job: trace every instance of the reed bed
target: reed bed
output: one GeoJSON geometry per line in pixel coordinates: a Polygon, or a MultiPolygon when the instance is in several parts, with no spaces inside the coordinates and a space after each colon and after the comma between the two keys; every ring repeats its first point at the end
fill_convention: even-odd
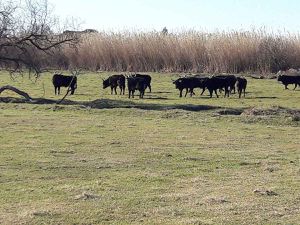
{"type": "Polygon", "coordinates": [[[185,31],[166,34],[158,32],[104,32],[82,35],[80,43],[77,50],[75,51],[66,47],[59,61],[65,67],[75,66],[94,71],[123,71],[134,72],[138,71],[165,72],[178,72],[241,73],[253,72],[260,73],[275,73],[279,70],[283,70],[300,67],[300,39],[298,34],[280,33],[270,33],[263,30],[254,30],[249,32],[241,31],[217,32],[211,33],[195,31],[185,31]]]}

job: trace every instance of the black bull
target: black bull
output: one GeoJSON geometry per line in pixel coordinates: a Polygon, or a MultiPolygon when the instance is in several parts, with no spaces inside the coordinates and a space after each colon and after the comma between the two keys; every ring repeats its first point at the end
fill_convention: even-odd
{"type": "Polygon", "coordinates": [[[144,96],[145,90],[148,86],[149,83],[148,82],[144,77],[140,77],[130,76],[132,77],[127,77],[127,83],[129,95],[129,99],[130,97],[134,98],[134,94],[135,90],[138,90],[140,94],[139,95],[140,98],[143,98],[144,96]]]}
{"type": "Polygon", "coordinates": [[[148,87],[150,92],[152,91],[151,88],[151,81],[152,79],[150,75],[146,74],[139,74],[137,73],[135,74],[131,77],[136,77],[143,78],[146,85],[146,89],[148,87]]]}
{"type": "Polygon", "coordinates": [[[182,97],[182,92],[185,88],[186,91],[185,96],[185,98],[187,94],[189,90],[190,92],[191,97],[193,94],[193,89],[196,88],[202,88],[203,90],[201,94],[202,95],[205,90],[204,81],[209,78],[191,77],[183,77],[178,79],[174,81],[173,80],[173,84],[175,84],[175,88],[179,90],[180,91],[179,96],[180,97],[182,97]]]}
{"type": "Polygon", "coordinates": [[[110,86],[111,88],[111,93],[112,95],[114,90],[115,94],[117,94],[116,88],[119,87],[120,89],[120,94],[125,94],[125,76],[121,74],[122,75],[113,75],[104,80],[103,81],[103,89],[104,89],[110,86]]]}
{"type": "Polygon", "coordinates": [[[285,89],[288,89],[287,85],[288,86],[289,84],[293,84],[295,85],[294,87],[294,91],[296,88],[298,84],[300,87],[300,76],[298,75],[299,76],[285,75],[279,75],[277,78],[278,81],[282,82],[282,83],[285,87],[285,89]]]}
{"type": "Polygon", "coordinates": [[[60,74],[54,74],[52,78],[52,82],[55,89],[55,95],[58,94],[59,96],[60,92],[60,87],[69,87],[71,91],[71,95],[73,95],[77,86],[77,77],[75,76],[67,76],[60,74]]]}

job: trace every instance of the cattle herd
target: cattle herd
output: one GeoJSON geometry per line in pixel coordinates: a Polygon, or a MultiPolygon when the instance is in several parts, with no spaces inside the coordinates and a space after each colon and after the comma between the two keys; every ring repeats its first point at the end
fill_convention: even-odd
{"type": "MultiPolygon", "coordinates": [[[[247,80],[243,77],[232,75],[214,75],[212,76],[196,75],[191,76],[187,75],[172,81],[175,86],[175,88],[179,90],[179,97],[182,97],[183,90],[185,90],[185,98],[189,92],[191,97],[195,94],[194,89],[198,88],[202,89],[201,96],[204,92],[207,89],[211,98],[215,92],[216,97],[219,98],[218,91],[220,93],[224,91],[224,97],[230,97],[228,95],[238,93],[240,99],[243,93],[244,98],[245,96],[247,84],[247,80]]],[[[110,75],[107,79],[103,79],[103,89],[110,87],[111,89],[111,94],[117,94],[117,86],[120,90],[120,94],[125,94],[126,82],[127,79],[128,98],[134,98],[135,91],[139,91],[139,98],[143,98],[146,89],[148,88],[151,93],[151,76],[146,74],[136,74],[138,73],[129,76],[121,74],[119,75],[110,75]]],[[[52,80],[55,91],[55,95],[60,93],[60,87],[68,87],[68,91],[70,91],[73,95],[77,86],[77,76],[68,76],[60,74],[54,74],[52,80]]],[[[300,87],[300,76],[288,75],[278,75],[277,80],[283,84],[286,90],[289,84],[295,84],[294,90],[299,85],[300,87]]]]}
{"type": "Polygon", "coordinates": [[[179,97],[182,97],[182,91],[186,90],[185,97],[189,91],[191,97],[194,95],[194,88],[198,88],[202,89],[201,96],[207,88],[209,92],[211,98],[214,92],[218,99],[219,96],[217,91],[224,91],[224,97],[229,97],[230,93],[236,93],[236,86],[240,98],[243,91],[245,98],[245,92],[247,84],[247,80],[242,77],[237,77],[234,75],[218,75],[209,77],[200,75],[182,77],[172,82],[175,84],[176,89],[178,89],[180,93],[179,92],[179,97]]]}

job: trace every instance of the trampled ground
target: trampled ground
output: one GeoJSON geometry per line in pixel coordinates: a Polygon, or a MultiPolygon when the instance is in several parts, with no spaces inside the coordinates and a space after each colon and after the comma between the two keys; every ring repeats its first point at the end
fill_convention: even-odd
{"type": "MultiPolygon", "coordinates": [[[[178,94],[171,82],[175,75],[163,74],[153,74],[153,92],[145,94],[145,99],[128,100],[127,96],[110,96],[110,89],[102,90],[101,81],[108,74],[80,74],[77,93],[67,99],[74,101],[67,105],[14,103],[17,99],[11,99],[12,103],[0,103],[0,224],[299,224],[300,218],[300,87],[296,91],[286,90],[274,80],[264,80],[248,79],[249,85],[246,99],[238,99],[235,94],[229,98],[209,99],[206,92],[202,98],[196,90],[196,96],[179,99],[178,94]]],[[[13,80],[5,73],[1,72],[0,86],[9,84],[22,89],[35,98],[59,99],[54,94],[50,75],[45,75],[35,83],[26,77],[13,80]]],[[[1,93],[0,99],[9,96],[20,98],[9,91],[1,93]]]]}

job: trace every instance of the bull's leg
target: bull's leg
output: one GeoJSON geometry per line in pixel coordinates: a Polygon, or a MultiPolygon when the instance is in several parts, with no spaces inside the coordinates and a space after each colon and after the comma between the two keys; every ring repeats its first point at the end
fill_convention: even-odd
{"type": "Polygon", "coordinates": [[[191,88],[190,91],[190,97],[192,97],[194,92],[193,93],[193,88],[191,88]]]}
{"type": "Polygon", "coordinates": [[[139,98],[143,98],[141,97],[142,95],[142,93],[140,89],[139,92],[139,98]]]}
{"type": "Polygon", "coordinates": [[[228,98],[230,93],[230,92],[228,88],[225,88],[225,97],[227,95],[228,98]]]}
{"type": "Polygon", "coordinates": [[[285,85],[285,90],[289,88],[287,86],[289,85],[285,85]]]}
{"type": "Polygon", "coordinates": [[[148,85],[149,88],[150,94],[152,90],[151,89],[151,85],[149,83],[149,87],[148,85]]]}
{"type": "Polygon", "coordinates": [[[297,86],[297,83],[295,83],[295,86],[293,90],[295,90],[297,86]]]}
{"type": "Polygon", "coordinates": [[[111,96],[113,93],[113,87],[111,87],[111,96]]]}
{"type": "Polygon", "coordinates": [[[55,95],[56,95],[56,91],[57,87],[54,87],[55,91],[55,95]]]}
{"type": "Polygon", "coordinates": [[[239,90],[238,89],[239,98],[241,98],[242,90],[243,89],[239,90]]]}
{"type": "Polygon", "coordinates": [[[244,96],[245,99],[245,89],[246,91],[245,87],[243,90],[244,96]]]}
{"type": "Polygon", "coordinates": [[[115,90],[117,90],[117,86],[115,87],[114,88],[115,95],[117,95],[117,91],[115,90]]]}
{"type": "Polygon", "coordinates": [[[180,92],[179,97],[182,97],[182,93],[183,89],[180,89],[180,92]]]}
{"type": "Polygon", "coordinates": [[[188,92],[188,88],[186,88],[186,90],[185,97],[186,97],[188,92]]]}
{"type": "Polygon", "coordinates": [[[143,98],[144,94],[144,91],[140,91],[140,98],[143,98]]]}
{"type": "Polygon", "coordinates": [[[60,95],[60,87],[58,87],[58,95],[60,95]]]}
{"type": "Polygon", "coordinates": [[[201,94],[202,96],[205,90],[205,88],[203,88],[201,94]]]}
{"type": "Polygon", "coordinates": [[[213,94],[213,89],[209,89],[210,97],[211,99],[213,94]]]}
{"type": "Polygon", "coordinates": [[[217,89],[214,90],[217,97],[218,99],[219,97],[217,93],[217,89]]]}

